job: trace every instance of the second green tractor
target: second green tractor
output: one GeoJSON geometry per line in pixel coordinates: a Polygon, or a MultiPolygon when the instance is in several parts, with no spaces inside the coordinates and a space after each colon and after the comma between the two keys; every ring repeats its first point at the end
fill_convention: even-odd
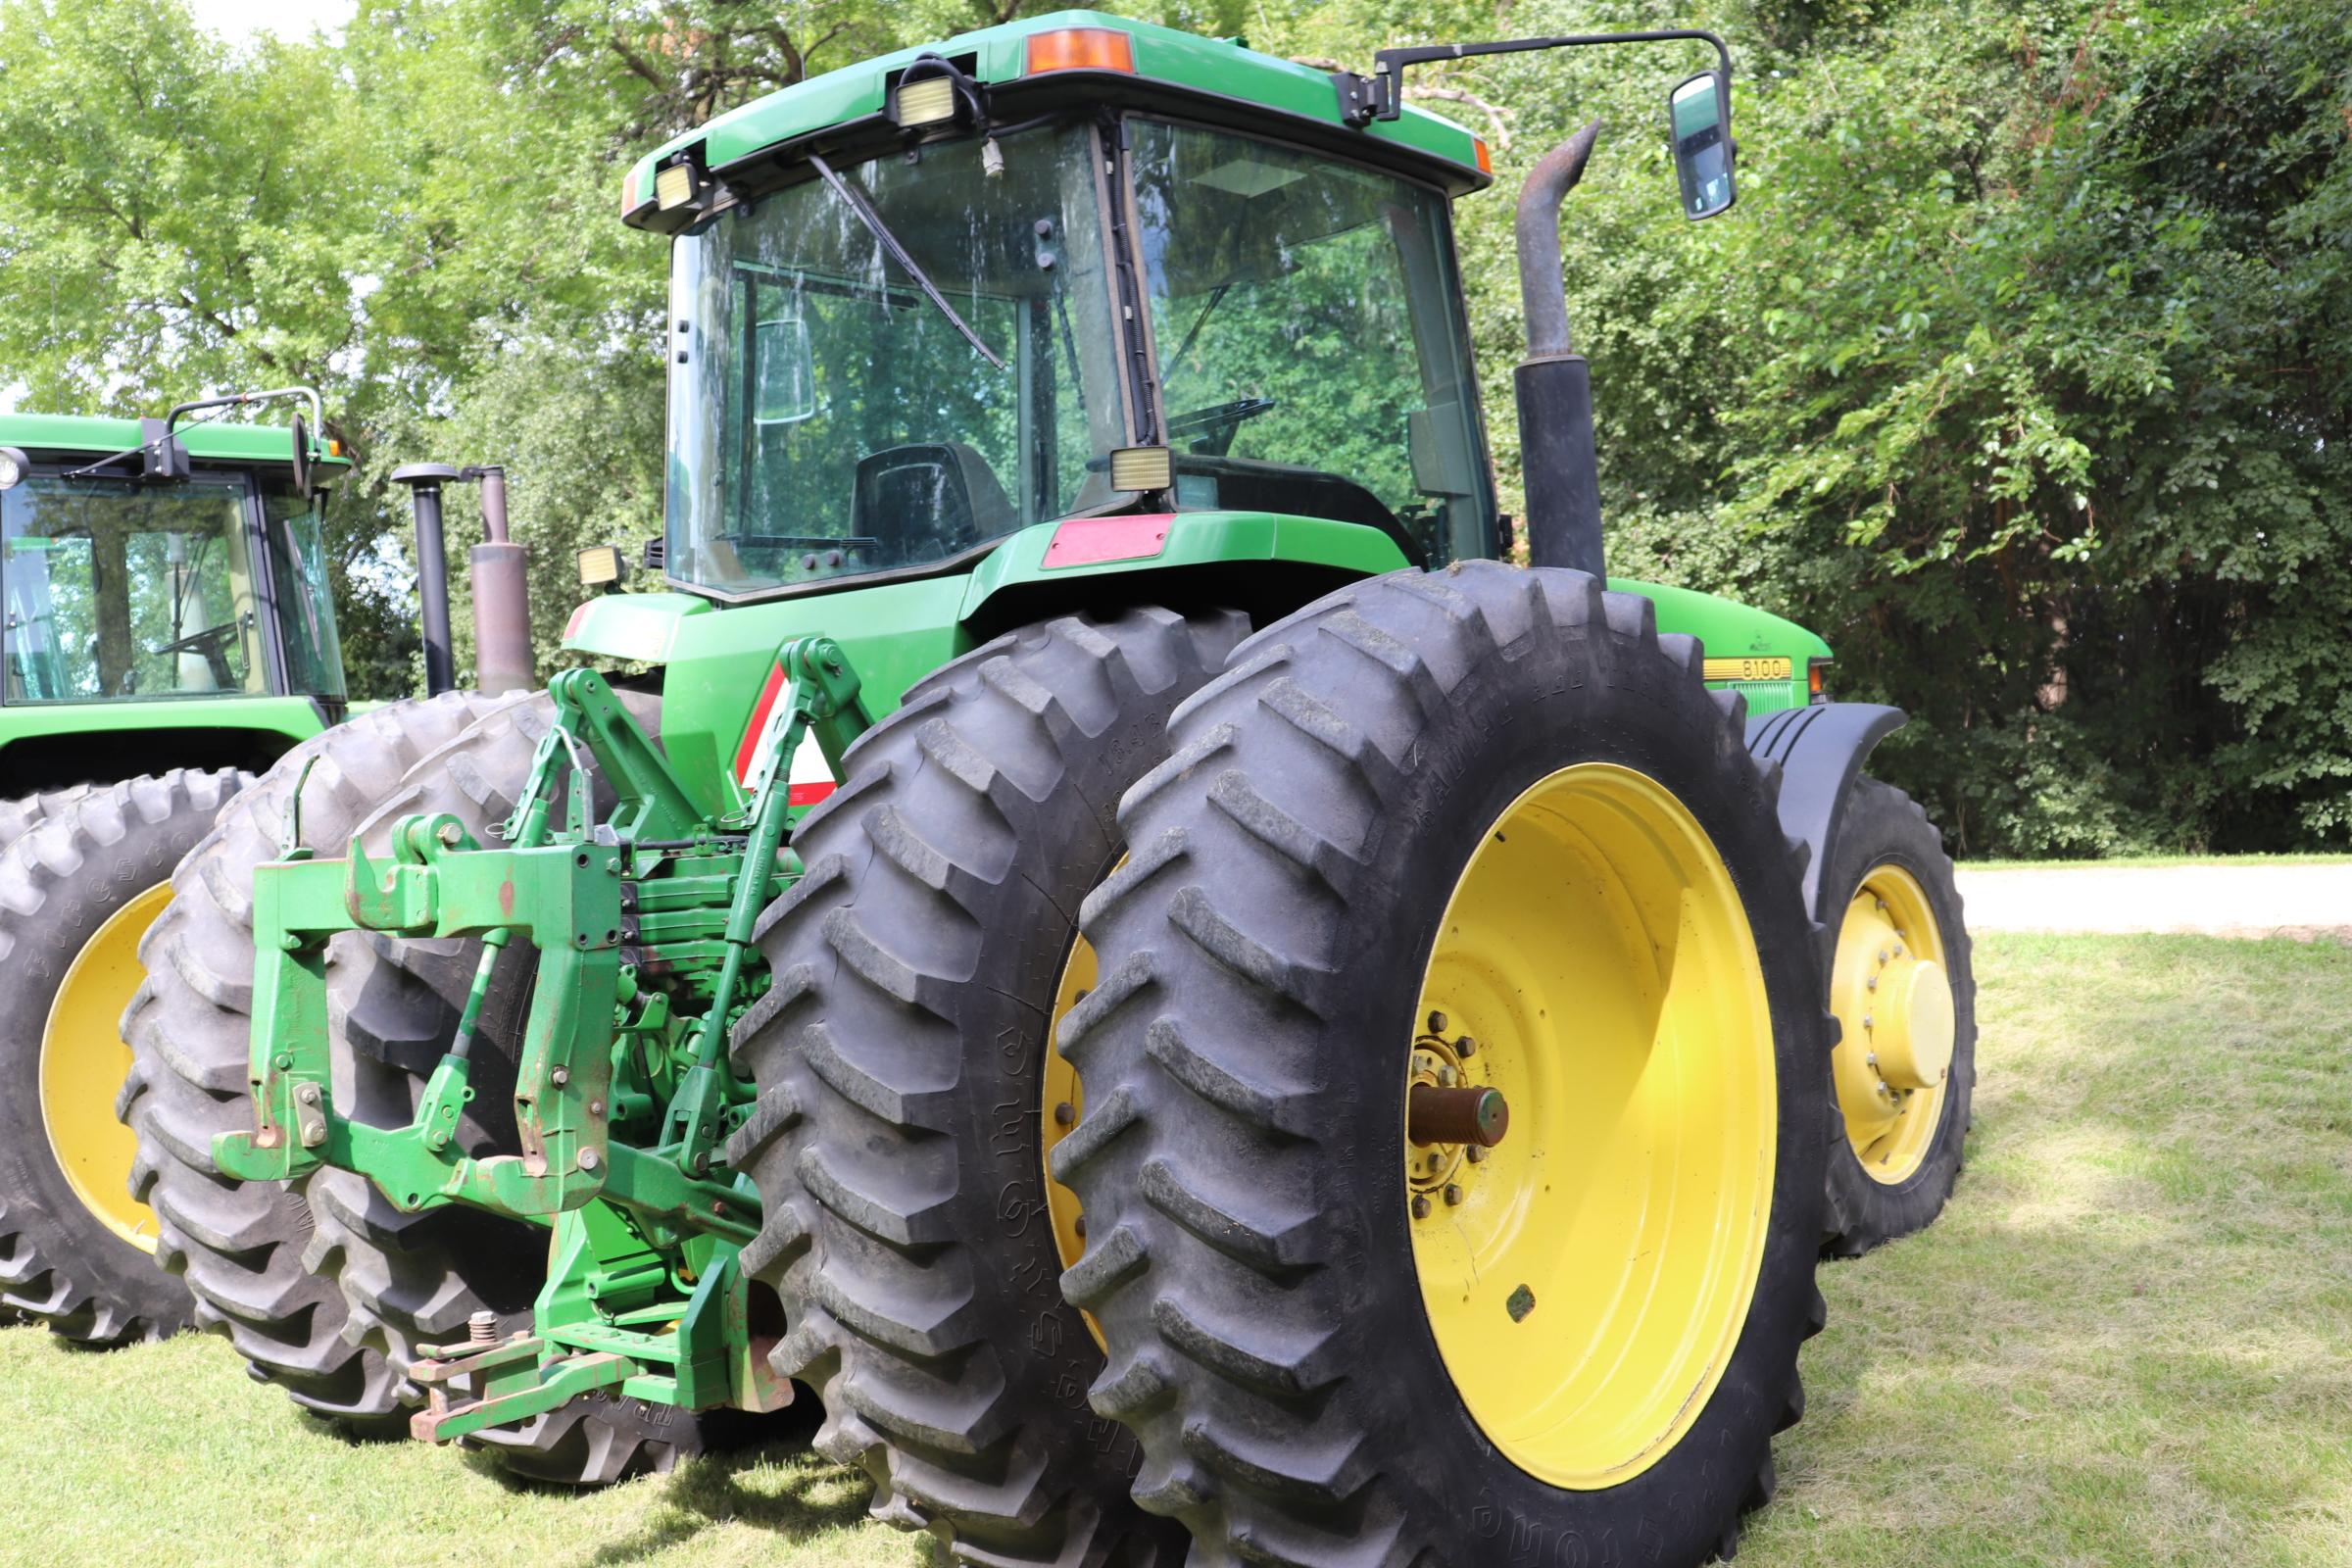
{"type": "MultiPolygon", "coordinates": [[[[1968,943],[1936,833],[1861,763],[1899,713],[1825,700],[1822,641],[1767,613],[1604,576],[1588,375],[1568,340],[1556,226],[1593,134],[1542,160],[1519,204],[1530,349],[1516,375],[1532,566],[1507,565],[1451,233],[1451,205],[1492,181],[1482,142],[1400,100],[1411,49],[1338,77],[1223,42],[1075,11],[991,28],[821,76],[713,121],[630,172],[623,216],[671,239],[669,484],[659,590],[590,599],[564,637],[587,662],[536,696],[392,707],[272,769],[182,869],[130,1027],[162,1186],[222,1209],[213,1264],[188,1272],[327,1405],[403,1413],[417,1437],[497,1446],[523,1470],[594,1481],[645,1469],[810,1389],[823,1450],[873,1475],[876,1512],[981,1563],[1417,1562],[1704,1561],[1772,1492],[1771,1437],[1800,1414],[1798,1348],[1823,1323],[1816,1261],[1924,1225],[1957,1173],[1974,1065],[1968,943]],[[300,1285],[239,1250],[234,1206],[283,1182],[318,1216],[300,1285]],[[323,1344],[283,1303],[336,1290],[347,1326],[323,1344]]],[[[1730,206],[1729,64],[1721,48],[1668,110],[1687,214],[1730,206]]]]}

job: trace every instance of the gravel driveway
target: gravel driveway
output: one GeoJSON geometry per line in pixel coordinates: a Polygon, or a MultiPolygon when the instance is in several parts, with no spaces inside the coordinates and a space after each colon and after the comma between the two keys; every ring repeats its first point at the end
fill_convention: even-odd
{"type": "Polygon", "coordinates": [[[2328,935],[2352,944],[2352,862],[1981,870],[1957,869],[1967,925],[1973,930],[2112,933],[2183,932],[2248,937],[2281,934],[2307,939],[2328,935]]]}

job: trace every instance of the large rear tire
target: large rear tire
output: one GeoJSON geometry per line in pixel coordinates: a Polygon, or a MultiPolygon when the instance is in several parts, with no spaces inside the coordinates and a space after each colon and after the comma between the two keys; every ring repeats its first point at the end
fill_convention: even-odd
{"type": "Polygon", "coordinates": [[[1164,721],[1179,701],[1207,680],[1248,627],[1237,613],[1194,617],[1147,608],[1102,620],[1068,617],[1007,635],[930,675],[849,754],[846,785],[803,821],[794,839],[807,872],[765,916],[760,942],[775,982],[738,1030],[736,1053],[761,1096],[728,1156],[757,1180],[767,1218],[744,1261],[785,1302],[788,1330],[773,1364],[817,1389],[825,1404],[817,1447],[873,1475],[876,1517],[942,1536],[960,1561],[1090,1565],[1176,1560],[1182,1534],[1136,1511],[1126,1494],[1137,1452],[1123,1432],[1086,1411],[1084,1391],[1103,1362],[1089,1328],[1055,1289],[1063,1258],[1045,1186],[1047,1041],[1073,955],[1077,907],[1122,854],[1114,810],[1121,793],[1164,756],[1164,721]]]}
{"type": "Polygon", "coordinates": [[[1858,776],[1841,799],[1818,887],[1831,1006],[1841,1027],[1833,1069],[1846,1135],[1832,1148],[1828,1169],[1827,1251],[1848,1258],[1928,1227],[1949,1200],[1961,1171],[1976,1078],[1973,955],[1951,862],[1924,809],[1900,790],[1858,776]]]}
{"type": "Polygon", "coordinates": [[[187,1326],[193,1307],[186,1289],[157,1265],[158,1228],[153,1212],[130,1195],[136,1145],[114,1114],[130,1060],[119,1032],[122,1013],[141,978],[137,944],[170,897],[172,870],[209,830],[222,804],[251,779],[241,773],[174,771],[47,799],[0,858],[0,1304],[46,1323],[57,1335],[94,1347],[166,1337],[187,1326]]]}
{"type": "Polygon", "coordinates": [[[342,1293],[313,1272],[318,1228],[307,1202],[285,1185],[227,1180],[212,1162],[213,1136],[254,1126],[248,1080],[253,976],[252,866],[278,857],[296,785],[311,768],[301,795],[302,843],[336,857],[386,784],[501,702],[461,692],[376,709],[302,743],[221,810],[217,824],[172,875],[173,895],[140,949],[147,975],[123,1020],[133,1058],[121,1112],[137,1139],[136,1194],[160,1218],[159,1260],[194,1292],[196,1324],[230,1339],[257,1380],[277,1384],[302,1407],[359,1436],[403,1436],[411,1401],[402,1368],[348,1339],[342,1293]]]}
{"type": "MultiPolygon", "coordinates": [[[[411,1215],[394,1207],[365,1175],[328,1167],[297,1184],[318,1225],[313,1267],[341,1290],[349,1315],[345,1334],[398,1367],[411,1365],[425,1346],[463,1340],[472,1312],[494,1312],[501,1336],[531,1327],[533,1301],[546,1279],[547,1234],[528,1224],[455,1205],[411,1215]]],[[[407,940],[367,933],[347,939],[330,959],[329,986],[337,1107],[357,1119],[384,1128],[410,1125],[426,1077],[452,1040],[481,948],[474,939],[407,940]]],[[[666,1470],[739,1427],[748,1435],[758,1424],[725,1411],[707,1416],[600,1393],[514,1427],[488,1429],[466,1440],[519,1476],[562,1485],[601,1485],[666,1470]]],[[[499,708],[411,766],[396,787],[378,789],[356,834],[374,854],[388,853],[391,826],[409,813],[448,812],[487,844],[490,824],[506,820],[554,711],[542,695],[499,708]]],[[[475,1096],[460,1128],[460,1146],[472,1154],[516,1151],[512,1093],[536,962],[524,945],[515,944],[500,963],[471,1060],[475,1096]]],[[[649,731],[658,727],[658,703],[635,693],[621,697],[649,731]]]]}
{"type": "Polygon", "coordinates": [[[1063,1291],[1100,1320],[1110,1350],[1091,1402],[1137,1433],[1146,1458],[1134,1494],[1192,1531],[1197,1563],[1694,1563],[1734,1549],[1740,1515],[1772,1494],[1771,1436],[1799,1416],[1798,1347],[1823,1321],[1814,1282],[1827,1137],[1829,1039],[1793,855],[1775,822],[1772,776],[1745,752],[1737,698],[1710,700],[1693,640],[1656,635],[1650,604],[1580,573],[1477,564],[1355,584],[1254,636],[1172,722],[1170,760],[1129,793],[1119,820],[1133,857],[1089,900],[1083,919],[1102,979],[1062,1023],[1059,1047],[1085,1080],[1086,1112],[1054,1160],[1084,1205],[1088,1243],[1063,1291]],[[1489,1137],[1498,1108],[1508,1123],[1492,1149],[1422,1108],[1467,1096],[1489,1137]]]}

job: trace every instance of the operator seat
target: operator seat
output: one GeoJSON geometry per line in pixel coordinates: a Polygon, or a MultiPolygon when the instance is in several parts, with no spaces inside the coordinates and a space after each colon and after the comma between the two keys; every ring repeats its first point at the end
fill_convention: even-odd
{"type": "Polygon", "coordinates": [[[878,565],[916,564],[946,559],[971,547],[1007,534],[1018,526],[1019,517],[985,457],[959,441],[896,445],[866,456],[858,463],[853,534],[880,541],[878,565]]]}

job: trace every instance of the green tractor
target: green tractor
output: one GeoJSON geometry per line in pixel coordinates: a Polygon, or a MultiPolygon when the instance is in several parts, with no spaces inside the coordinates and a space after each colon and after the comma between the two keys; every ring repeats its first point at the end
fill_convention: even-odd
{"type": "MultiPolygon", "coordinates": [[[[631,171],[624,218],[672,238],[667,529],[646,553],[666,587],[589,599],[564,643],[591,663],[472,718],[402,704],[271,769],[187,862],[149,945],[126,1108],[165,1213],[223,1211],[186,1276],[310,1407],[490,1447],[528,1473],[597,1481],[655,1466],[807,1385],[823,1403],[820,1448],[872,1474],[876,1513],[985,1563],[1224,1562],[1703,1560],[1773,1489],[1769,1440],[1801,1412],[1797,1349],[1822,1324],[1817,1258],[1924,1224],[1955,1174],[1973,1069],[1968,943],[1935,830],[1860,765],[1899,713],[1823,699],[1821,640],[1758,611],[1604,577],[1587,369],[1566,337],[1557,214],[1594,146],[1591,129],[1536,166],[1519,203],[1531,349],[1517,375],[1532,567],[1506,565],[1450,229],[1450,203],[1492,181],[1484,143],[1399,98],[1417,59],[1624,40],[1581,37],[1388,52],[1365,78],[1090,12],[997,26],[821,76],[719,118],[631,171]],[[235,1204],[284,1192],[315,1219],[305,1241],[234,1233],[235,1204]]],[[[1686,213],[1730,206],[1729,58],[1708,34],[1718,57],[1670,100],[1686,213]]],[[[617,583],[621,552],[587,552],[583,580],[617,583]]]]}
{"type": "MultiPolygon", "coordinates": [[[[0,956],[22,979],[0,999],[0,1306],[78,1342],[102,1347],[172,1333],[207,1311],[174,1277],[184,1257],[145,1200],[154,1176],[116,1112],[131,1058],[119,1025],[142,979],[139,944],[172,895],[171,874],[241,787],[350,716],[320,527],[334,488],[352,468],[338,442],[321,435],[318,394],[295,388],[185,403],[161,419],[0,416],[0,596],[6,597],[5,686],[0,689],[0,956]],[[310,405],[290,427],[215,422],[228,415],[291,397],[310,405]]],[[[488,693],[526,687],[531,679],[519,546],[505,540],[503,474],[423,466],[392,475],[416,490],[427,692],[454,687],[438,504],[443,484],[480,480],[491,538],[473,551],[478,685],[488,693]]]]}
{"type": "Polygon", "coordinates": [[[132,1189],[133,1142],[112,1113],[129,1059],[116,1027],[140,976],[137,944],[168,897],[171,869],[206,832],[221,803],[279,757],[344,716],[345,691],[318,522],[328,487],[349,466],[298,416],[293,428],[179,421],[287,395],[260,394],[182,406],[161,421],[0,415],[0,596],[6,604],[0,740],[0,960],[16,978],[0,999],[0,1303],[85,1344],[108,1345],[175,1331],[190,1314],[185,1293],[156,1267],[157,1225],[132,1189]]]}

